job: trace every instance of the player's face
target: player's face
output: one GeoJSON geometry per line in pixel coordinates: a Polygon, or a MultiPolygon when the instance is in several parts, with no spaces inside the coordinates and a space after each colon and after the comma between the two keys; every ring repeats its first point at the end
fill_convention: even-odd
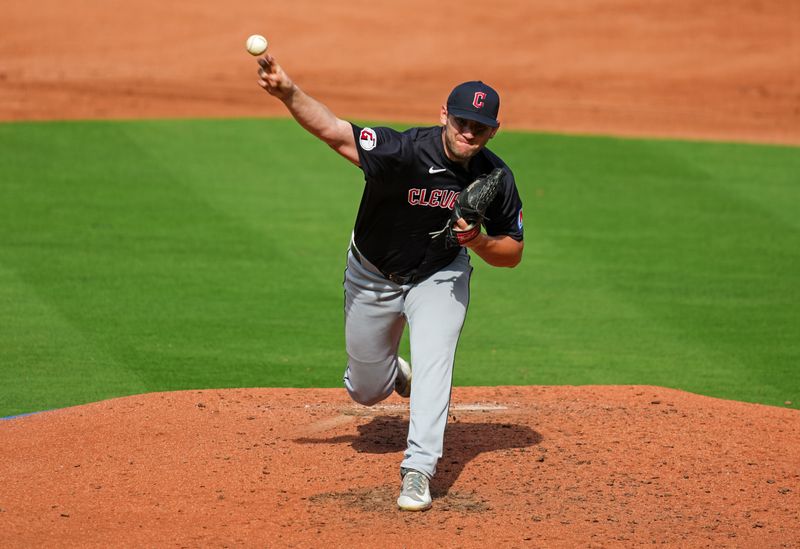
{"type": "Polygon", "coordinates": [[[441,120],[445,127],[444,136],[444,143],[448,157],[458,162],[465,162],[480,151],[495,134],[497,129],[474,121],[448,114],[445,107],[442,107],[441,120]]]}

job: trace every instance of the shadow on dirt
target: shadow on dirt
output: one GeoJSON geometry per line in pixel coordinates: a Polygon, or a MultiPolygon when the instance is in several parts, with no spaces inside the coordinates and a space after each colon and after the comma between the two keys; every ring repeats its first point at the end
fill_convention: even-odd
{"type": "MultiPolygon", "coordinates": [[[[439,461],[437,473],[431,484],[432,496],[443,497],[459,477],[466,465],[477,456],[483,453],[511,449],[520,449],[539,444],[543,436],[527,426],[501,422],[494,423],[463,421],[452,421],[447,426],[443,456],[439,461]]],[[[305,444],[350,444],[356,452],[379,454],[401,452],[405,451],[408,426],[408,420],[398,416],[376,416],[367,423],[357,426],[358,435],[344,435],[326,438],[297,438],[294,442],[305,444]]]]}

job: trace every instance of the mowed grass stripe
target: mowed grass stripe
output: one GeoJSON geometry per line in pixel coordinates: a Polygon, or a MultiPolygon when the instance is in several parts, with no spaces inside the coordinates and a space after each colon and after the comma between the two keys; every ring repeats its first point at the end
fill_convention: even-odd
{"type": "MultiPolygon", "coordinates": [[[[151,390],[244,386],[339,386],[344,365],[341,284],[345,250],[362,189],[362,174],[288,120],[220,120],[0,124],[0,263],[22,283],[5,288],[4,299],[23,303],[35,296],[84,338],[140,383],[90,383],[107,396],[151,390]]],[[[525,205],[527,255],[518,269],[493,269],[474,258],[473,299],[457,357],[456,384],[513,384],[647,383],[681,388],[710,395],[776,404],[800,400],[798,290],[798,229],[790,206],[800,203],[798,150],[794,148],[501,133],[491,145],[513,166],[525,205]]],[[[53,324],[25,312],[25,306],[0,310],[1,325],[26,325],[53,356],[67,335],[52,336],[53,324]]],[[[16,330],[0,328],[0,363],[6,380],[16,372],[35,371],[35,353],[5,352],[16,330]]],[[[51,393],[0,409],[2,415],[50,407],[51,393]]]]}
{"type": "MultiPolygon", "coordinates": [[[[220,143],[224,157],[203,154],[204,139],[192,139],[190,126],[173,141],[169,126],[90,123],[29,125],[6,141],[16,154],[3,155],[2,214],[3,246],[0,259],[91,343],[134,371],[149,390],[248,385],[300,385],[335,383],[318,364],[336,361],[340,350],[340,330],[329,328],[341,318],[339,294],[315,287],[320,271],[297,257],[308,256],[308,247],[296,247],[291,235],[299,231],[309,236],[309,246],[318,246],[321,229],[309,230],[309,209],[282,206],[269,173],[281,174],[266,161],[267,170],[252,171],[249,180],[240,178],[235,165],[247,162],[247,150],[239,158],[230,156],[218,134],[208,135],[209,145],[220,143]],[[255,203],[263,209],[260,219],[216,206],[215,193],[236,196],[236,185],[252,187],[252,194],[238,201],[247,214],[255,203]],[[157,134],[175,146],[160,158],[158,138],[147,140],[157,134]],[[173,176],[187,166],[187,176],[173,176]]],[[[341,279],[343,246],[339,244],[337,258],[329,262],[333,282],[341,279]]],[[[32,365],[6,357],[4,368],[30,370],[32,365]]],[[[124,391],[108,391],[108,396],[143,390],[139,383],[124,391]]],[[[287,179],[277,188],[296,189],[287,179]]],[[[17,321],[8,308],[7,326],[17,321]]],[[[349,230],[341,226],[342,240],[349,230]]],[[[8,299],[26,300],[18,294],[8,299]]]]}
{"type": "MultiPolygon", "coordinates": [[[[566,365],[583,380],[610,383],[651,383],[733,398],[763,400],[771,393],[773,404],[796,399],[797,375],[795,368],[799,354],[798,276],[800,272],[798,232],[785,222],[783,203],[774,205],[778,213],[744,199],[739,187],[765,185],[794,205],[798,203],[798,157],[796,149],[732,145],[634,141],[594,138],[575,139],[550,136],[529,148],[537,169],[529,174],[536,197],[526,210],[528,243],[527,262],[535,255],[540,284],[531,289],[537,313],[506,323],[499,317],[498,332],[514,330],[512,323],[534,321],[527,336],[537,343],[534,356],[507,356],[506,362],[542,362],[548,382],[561,383],[564,374],[547,364],[566,365]],[[730,182],[737,192],[722,192],[730,182]]],[[[493,271],[487,284],[502,284],[493,271]]]]}
{"type": "Polygon", "coordinates": [[[135,372],[119,363],[93,340],[87,340],[83,332],[37,296],[30,285],[24,284],[0,263],[0,303],[3,309],[2,366],[0,370],[0,408],[5,416],[9,411],[40,410],[43,406],[51,408],[63,407],[78,402],[89,402],[103,399],[109,393],[145,392],[146,388],[135,372]]]}

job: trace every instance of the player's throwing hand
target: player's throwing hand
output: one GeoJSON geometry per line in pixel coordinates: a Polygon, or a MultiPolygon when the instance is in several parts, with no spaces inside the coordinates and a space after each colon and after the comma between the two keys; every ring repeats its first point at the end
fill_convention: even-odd
{"type": "Polygon", "coordinates": [[[257,83],[270,94],[283,101],[289,98],[295,92],[295,85],[294,83],[275,60],[272,55],[267,54],[262,58],[258,59],[259,68],[258,73],[259,79],[257,83]]]}

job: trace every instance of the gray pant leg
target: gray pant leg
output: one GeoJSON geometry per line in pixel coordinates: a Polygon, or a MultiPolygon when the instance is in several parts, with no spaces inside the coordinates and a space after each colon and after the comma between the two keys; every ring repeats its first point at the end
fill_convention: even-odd
{"type": "Polygon", "coordinates": [[[410,329],[411,361],[413,369],[408,444],[401,467],[415,469],[431,477],[435,474],[437,463],[443,452],[443,443],[451,392],[454,358],[459,337],[466,315],[469,299],[469,280],[472,270],[467,253],[463,251],[450,265],[419,284],[412,286],[406,297],[404,309],[410,329]]]}
{"type": "Polygon", "coordinates": [[[405,324],[403,309],[404,294],[406,290],[367,270],[348,253],[348,266],[345,272],[345,334],[348,365],[344,378],[345,385],[352,399],[360,404],[373,405],[385,399],[393,392],[397,368],[397,351],[405,324]]]}
{"type": "Polygon", "coordinates": [[[408,444],[401,467],[415,469],[431,477],[435,474],[438,460],[441,456],[450,398],[454,359],[458,340],[469,302],[469,278],[472,270],[468,256],[464,250],[451,264],[419,284],[399,286],[366,269],[348,254],[348,265],[345,275],[345,328],[348,365],[343,381],[352,399],[362,404],[371,405],[386,399],[393,391],[397,368],[397,351],[407,317],[410,330],[411,358],[413,370],[408,444]]]}

